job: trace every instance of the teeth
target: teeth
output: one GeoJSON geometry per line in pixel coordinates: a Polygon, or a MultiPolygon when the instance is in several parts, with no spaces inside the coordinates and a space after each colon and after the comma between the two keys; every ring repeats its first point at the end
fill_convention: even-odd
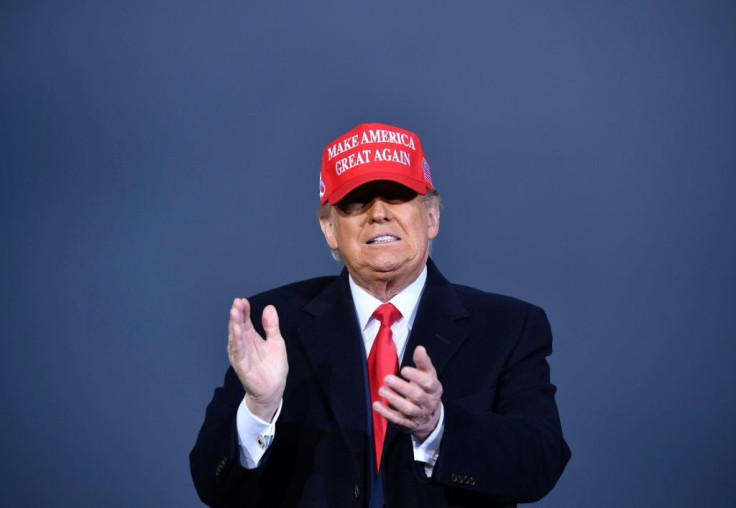
{"type": "Polygon", "coordinates": [[[385,235],[374,238],[369,242],[371,243],[383,243],[395,241],[397,239],[395,236],[389,235],[385,235]]]}

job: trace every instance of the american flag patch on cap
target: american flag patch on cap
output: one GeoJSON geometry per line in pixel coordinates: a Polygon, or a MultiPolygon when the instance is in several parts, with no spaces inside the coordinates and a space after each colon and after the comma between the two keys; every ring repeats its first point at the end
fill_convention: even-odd
{"type": "Polygon", "coordinates": [[[426,181],[431,185],[433,185],[432,180],[431,174],[431,170],[430,166],[427,161],[426,158],[423,158],[423,174],[425,181],[426,181]]]}

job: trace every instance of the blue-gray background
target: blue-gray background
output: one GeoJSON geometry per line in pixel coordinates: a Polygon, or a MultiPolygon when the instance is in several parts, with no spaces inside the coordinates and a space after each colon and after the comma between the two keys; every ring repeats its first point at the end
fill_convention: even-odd
{"type": "Polygon", "coordinates": [[[1,306],[0,498],[4,506],[198,507],[187,460],[207,403],[226,368],[226,325],[230,301],[289,281],[339,271],[326,250],[314,216],[321,148],[361,121],[386,121],[418,132],[424,143],[446,206],[433,257],[451,280],[530,300],[547,309],[557,341],[551,361],[564,428],[574,456],[556,489],[539,507],[732,507],[736,491],[735,317],[736,313],[736,5],[731,1],[427,2],[146,2],[3,2],[0,8],[1,306]]]}

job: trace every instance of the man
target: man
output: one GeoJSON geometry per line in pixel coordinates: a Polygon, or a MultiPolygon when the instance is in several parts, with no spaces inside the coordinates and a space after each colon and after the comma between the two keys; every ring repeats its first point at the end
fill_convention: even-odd
{"type": "Polygon", "coordinates": [[[429,258],[430,243],[439,232],[440,204],[419,139],[413,132],[382,124],[362,124],[325,147],[321,168],[319,221],[328,246],[346,265],[341,275],[302,281],[246,299],[236,299],[231,308],[227,351],[231,364],[222,387],[216,390],[190,458],[193,479],[202,501],[213,506],[376,506],[401,507],[466,506],[507,507],[540,499],[554,486],[571,455],[562,434],[546,357],[551,353],[551,333],[543,310],[518,300],[448,283],[429,258]]]}

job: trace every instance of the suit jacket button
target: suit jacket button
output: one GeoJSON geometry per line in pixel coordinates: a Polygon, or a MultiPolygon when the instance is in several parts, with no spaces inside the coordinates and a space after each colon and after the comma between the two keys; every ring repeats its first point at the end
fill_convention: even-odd
{"type": "Polygon", "coordinates": [[[360,490],[358,484],[354,484],[354,494],[356,499],[358,499],[360,494],[360,490]]]}
{"type": "Polygon", "coordinates": [[[228,462],[228,460],[227,456],[223,456],[225,457],[222,457],[217,466],[215,472],[217,477],[221,476],[228,462]]]}

